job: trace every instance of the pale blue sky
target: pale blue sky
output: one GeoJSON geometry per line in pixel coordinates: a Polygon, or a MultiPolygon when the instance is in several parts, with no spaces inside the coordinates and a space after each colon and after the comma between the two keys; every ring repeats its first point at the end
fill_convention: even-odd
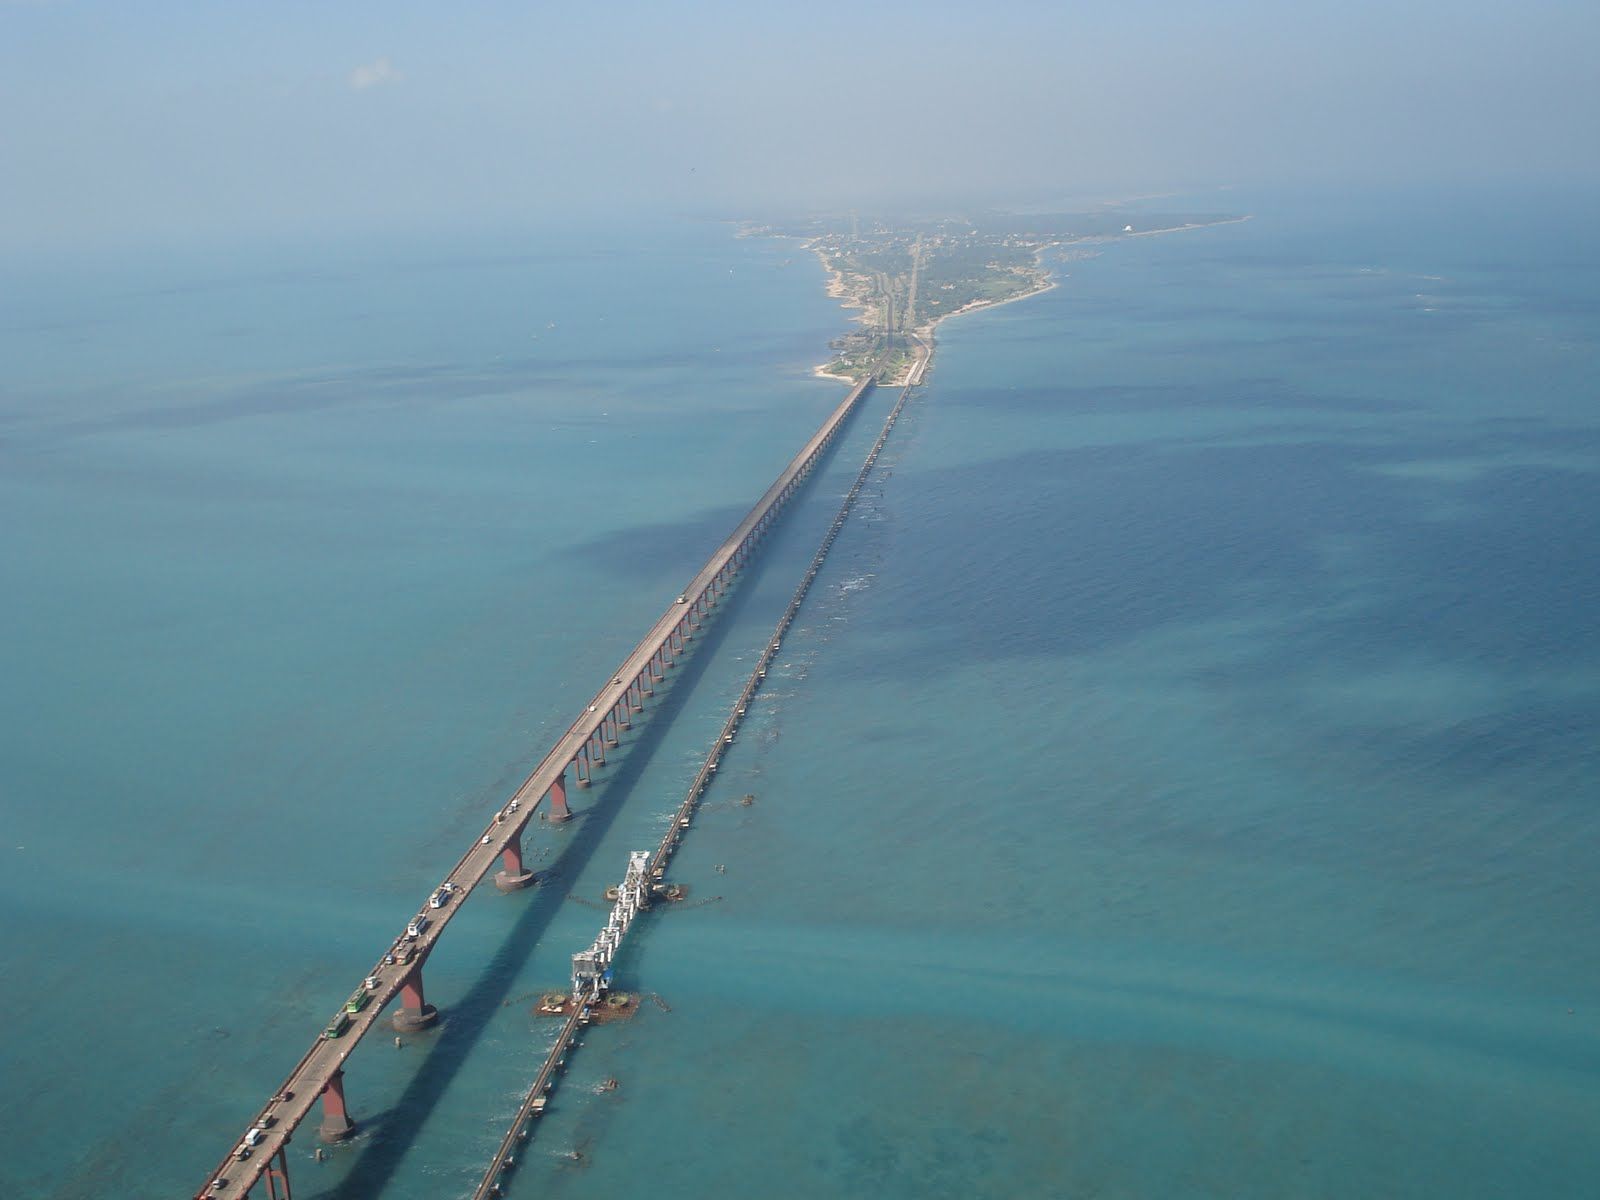
{"type": "Polygon", "coordinates": [[[1535,179],[1593,182],[1600,171],[1600,4],[1555,2],[1285,3],[1036,3],[584,4],[118,0],[0,0],[0,238],[10,243],[204,236],[311,228],[469,226],[630,207],[719,212],[949,198],[1007,201],[1201,187],[1535,179]]]}

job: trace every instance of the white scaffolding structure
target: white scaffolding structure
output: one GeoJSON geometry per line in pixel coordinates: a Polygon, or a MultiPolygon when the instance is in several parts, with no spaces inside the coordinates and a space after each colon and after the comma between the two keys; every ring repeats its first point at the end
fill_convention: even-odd
{"type": "Polygon", "coordinates": [[[610,982],[610,967],[623,938],[636,915],[647,906],[650,864],[650,854],[646,851],[630,852],[628,869],[616,901],[605,926],[588,949],[572,956],[572,992],[574,1001],[581,1004],[591,1000],[607,989],[610,982]]]}

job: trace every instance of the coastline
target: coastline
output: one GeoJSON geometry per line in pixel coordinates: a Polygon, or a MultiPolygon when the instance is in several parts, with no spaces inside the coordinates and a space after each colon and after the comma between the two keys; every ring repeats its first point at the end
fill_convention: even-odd
{"type": "MultiPolygon", "coordinates": [[[[925,344],[927,351],[923,372],[924,376],[933,361],[936,339],[935,332],[939,325],[956,317],[1029,299],[1060,286],[1055,273],[1043,265],[1044,252],[1059,246],[1094,240],[1086,238],[1054,243],[1040,249],[1035,258],[1035,269],[1041,273],[1039,284],[1027,290],[1001,299],[975,300],[912,329],[910,334],[925,344]]],[[[825,293],[831,298],[840,300],[843,308],[865,310],[868,305],[846,287],[842,272],[832,267],[816,244],[819,238],[805,242],[805,248],[815,253],[830,275],[825,293]]],[[[854,385],[858,381],[853,377],[827,370],[832,360],[813,366],[812,377],[854,385]]],[[[865,323],[867,314],[863,311],[850,318],[853,323],[865,323]]]]}
{"type": "Polygon", "coordinates": [[[1120,235],[1126,237],[1137,237],[1176,233],[1222,225],[1246,222],[1253,219],[1254,214],[1245,214],[1240,216],[1225,218],[1204,222],[1193,222],[1182,225],[1150,230],[1138,230],[1120,235]]]}
{"type": "MultiPolygon", "coordinates": [[[[820,248],[820,238],[809,238],[804,241],[802,248],[815,254],[829,276],[825,291],[828,297],[840,301],[841,308],[861,310],[847,319],[850,323],[863,324],[867,318],[865,301],[852,293],[846,286],[843,272],[832,266],[820,248]]],[[[857,381],[853,377],[826,370],[833,360],[829,360],[814,366],[811,373],[814,378],[836,381],[852,385],[857,381]]]]}
{"type": "MultiPolygon", "coordinates": [[[[824,249],[827,235],[804,238],[802,247],[816,255],[827,273],[826,294],[847,309],[857,310],[848,321],[864,328],[864,334],[847,334],[829,345],[836,353],[812,368],[812,377],[850,385],[858,382],[862,372],[884,367],[884,357],[877,358],[875,366],[863,357],[860,342],[851,348],[850,339],[873,335],[881,322],[874,321],[875,307],[872,298],[884,284],[881,273],[875,282],[864,270],[849,275],[836,264],[837,258],[824,249]],[[859,372],[850,374],[828,369],[838,364],[859,372]]],[[[975,299],[910,329],[909,336],[922,343],[926,352],[920,360],[924,370],[934,357],[937,327],[949,319],[1031,298],[1059,286],[1058,270],[1045,266],[1045,254],[1074,246],[1103,246],[1125,238],[1170,234],[1251,220],[1254,214],[1197,221],[1137,231],[1130,226],[1121,232],[1064,236],[1036,245],[1032,269],[1033,286],[999,299],[975,299]]],[[[1007,270],[1027,278],[1020,265],[1007,270]]],[[[1067,257],[1085,257],[1100,253],[1096,250],[1067,257]]],[[[880,349],[893,350],[891,341],[882,341],[880,349]]],[[[915,370],[908,362],[897,373],[915,370]]]]}

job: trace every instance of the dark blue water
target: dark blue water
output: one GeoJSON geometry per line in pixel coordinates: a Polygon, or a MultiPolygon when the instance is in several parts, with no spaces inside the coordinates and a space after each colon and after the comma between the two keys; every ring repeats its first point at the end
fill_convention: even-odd
{"type": "MultiPolygon", "coordinates": [[[[931,384],[909,413],[674,870],[706,904],[650,915],[620,966],[625,982],[667,1002],[588,1036],[526,1163],[517,1193],[621,1191],[646,1178],[657,1195],[1588,1196],[1597,1166],[1597,763],[1600,265],[1581,199],[1229,197],[1255,221],[1062,255],[1055,291],[944,325],[931,384]]],[[[34,273],[1,332],[13,370],[0,445],[6,642],[3,750],[5,1079],[0,1192],[42,1196],[191,1190],[407,911],[840,393],[805,377],[841,321],[795,244],[736,241],[714,226],[628,234],[282,264],[176,265],[167,291],[34,273]]],[[[527,1009],[595,930],[599,893],[658,832],[873,433],[883,403],[867,413],[661,707],[573,825],[534,848],[562,877],[542,894],[475,898],[428,970],[444,1027],[397,1050],[378,1038],[351,1062],[349,1095],[364,1135],[319,1166],[297,1139],[297,1195],[427,1197],[468,1193],[550,1036],[527,1009]]]]}

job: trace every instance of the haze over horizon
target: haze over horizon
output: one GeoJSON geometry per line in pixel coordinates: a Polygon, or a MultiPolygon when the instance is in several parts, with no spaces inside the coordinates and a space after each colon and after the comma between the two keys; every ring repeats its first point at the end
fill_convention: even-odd
{"type": "Polygon", "coordinates": [[[1202,7],[1148,1],[1092,8],[1013,2],[984,5],[824,3],[780,11],[705,2],[675,11],[640,4],[534,9],[500,2],[449,11],[425,4],[224,5],[0,2],[0,132],[7,184],[0,192],[0,245],[12,247],[360,228],[459,227],[642,209],[721,213],[955,199],[1037,201],[1061,195],[1265,186],[1544,182],[1592,185],[1600,175],[1593,146],[1600,115],[1600,76],[1592,69],[1600,9],[1564,2],[1276,5],[1244,0],[1202,7]]]}

